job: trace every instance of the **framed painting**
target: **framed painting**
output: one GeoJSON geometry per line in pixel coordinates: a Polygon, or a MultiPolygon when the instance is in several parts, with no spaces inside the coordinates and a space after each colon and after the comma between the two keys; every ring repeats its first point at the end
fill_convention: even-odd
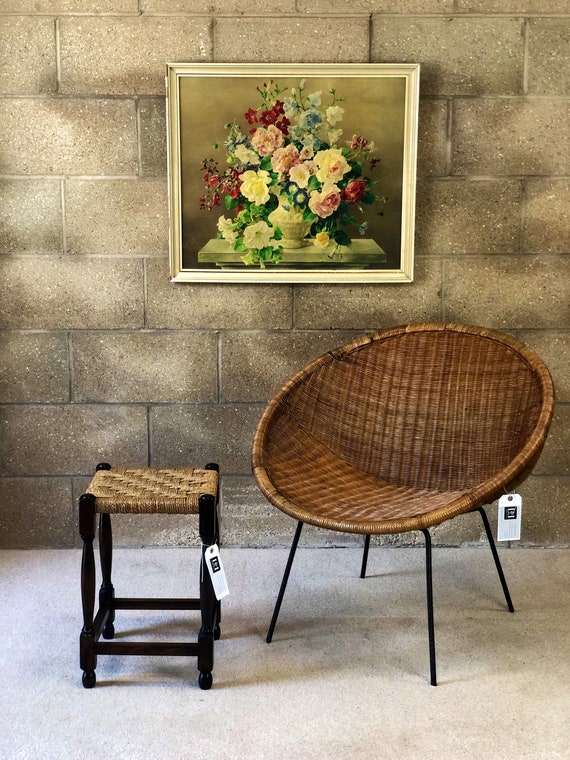
{"type": "Polygon", "coordinates": [[[167,65],[167,112],[171,279],[176,282],[412,282],[413,262],[419,73],[418,64],[171,64],[167,65]]]}

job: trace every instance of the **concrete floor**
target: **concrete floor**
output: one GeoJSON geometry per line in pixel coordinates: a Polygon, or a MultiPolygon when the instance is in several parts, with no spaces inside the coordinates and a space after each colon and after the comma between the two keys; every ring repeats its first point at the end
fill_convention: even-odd
{"type": "MultiPolygon", "coordinates": [[[[195,659],[99,656],[96,689],[83,690],[78,661],[78,637],[81,625],[78,551],[0,551],[0,715],[0,758],[76,758],[100,755],[109,759],[191,759],[370,758],[504,760],[568,758],[570,740],[570,597],[568,592],[569,550],[501,549],[501,556],[517,613],[508,614],[488,547],[482,547],[434,550],[435,615],[439,686],[430,687],[424,588],[424,554],[421,549],[383,548],[371,549],[368,579],[359,579],[360,551],[353,549],[299,549],[272,645],[264,642],[287,553],[281,549],[229,549],[221,551],[231,591],[223,606],[222,639],[217,643],[213,688],[207,692],[197,688],[195,659]]],[[[117,595],[195,595],[199,553],[194,549],[117,549],[114,579],[117,595]]],[[[197,613],[157,613],[123,612],[115,624],[118,637],[142,628],[138,638],[194,639],[197,613]],[[182,618],[190,616],[190,636],[182,618]]]]}

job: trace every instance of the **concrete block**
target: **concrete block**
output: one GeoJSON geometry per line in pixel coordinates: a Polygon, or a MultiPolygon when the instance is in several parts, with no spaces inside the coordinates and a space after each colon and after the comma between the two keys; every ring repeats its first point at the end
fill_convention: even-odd
{"type": "Polygon", "coordinates": [[[565,175],[570,173],[570,153],[565,149],[570,139],[570,103],[561,99],[487,99],[456,100],[454,108],[454,128],[452,146],[452,173],[464,175],[565,175]]]}
{"type": "Polygon", "coordinates": [[[227,546],[261,547],[278,545],[283,546],[291,545],[296,523],[289,517],[271,505],[260,492],[251,475],[241,477],[223,477],[221,519],[220,524],[222,545],[227,546]]]}
{"type": "Polygon", "coordinates": [[[523,83],[523,51],[522,20],[517,18],[461,18],[455,17],[437,18],[376,16],[373,20],[372,57],[373,62],[405,62],[421,64],[421,90],[424,95],[466,95],[515,94],[522,93],[523,83]]]}
{"type": "Polygon", "coordinates": [[[419,111],[417,173],[419,178],[431,176],[440,176],[448,174],[448,143],[447,134],[448,106],[447,101],[437,100],[421,100],[419,111]]]}
{"type": "Polygon", "coordinates": [[[0,207],[0,252],[5,253],[56,253],[62,250],[62,208],[60,180],[44,179],[18,180],[0,179],[0,196],[2,200],[0,207]]]}
{"type": "Polygon", "coordinates": [[[552,376],[555,388],[557,402],[564,403],[570,402],[570,343],[567,332],[545,331],[530,331],[518,333],[517,337],[532,348],[545,363],[549,369],[552,376]]]}
{"type": "Polygon", "coordinates": [[[536,95],[570,95],[570,18],[565,18],[538,18],[529,20],[528,55],[528,93],[536,95]]]}
{"type": "Polygon", "coordinates": [[[135,332],[74,333],[72,340],[74,391],[74,401],[86,402],[139,403],[172,402],[215,402],[217,398],[217,337],[215,333],[195,333],[139,331],[135,332]]]}
{"type": "MultiPolygon", "coordinates": [[[[464,544],[480,542],[484,534],[484,530],[480,515],[463,514],[430,529],[433,546],[460,546],[464,544]]],[[[373,536],[371,540],[371,546],[410,546],[425,547],[425,538],[417,531],[403,533],[373,536]]]]}
{"type": "Polygon", "coordinates": [[[54,18],[32,18],[21,16],[0,18],[0,37],[3,43],[0,49],[0,93],[11,95],[29,95],[53,93],[57,90],[56,67],[56,46],[54,18]]]}
{"type": "Polygon", "coordinates": [[[141,12],[146,13],[158,13],[203,14],[213,15],[220,14],[237,16],[244,15],[259,15],[264,14],[291,13],[295,12],[295,0],[258,0],[253,4],[247,3],[242,0],[140,0],[141,12]]]}
{"type": "Polygon", "coordinates": [[[272,332],[229,332],[222,335],[221,346],[222,390],[221,395],[222,401],[237,402],[268,401],[293,373],[303,368],[308,362],[321,354],[350,340],[354,334],[347,331],[333,331],[319,332],[314,331],[272,332]]]}
{"type": "Polygon", "coordinates": [[[0,468],[6,475],[31,476],[91,474],[99,461],[120,462],[122,466],[143,466],[147,463],[148,449],[146,409],[134,406],[78,405],[65,405],[7,406],[3,408],[2,421],[4,446],[0,456],[0,468]]]}
{"type": "Polygon", "coordinates": [[[418,183],[416,226],[416,250],[418,254],[433,254],[442,255],[470,253],[508,253],[518,251],[522,192],[521,182],[516,180],[508,181],[446,181],[424,181],[418,183]]]}
{"type": "Polygon", "coordinates": [[[489,13],[508,14],[512,13],[521,16],[532,14],[546,15],[550,13],[567,13],[568,9],[567,0],[455,0],[455,13],[489,13]]]}
{"type": "Polygon", "coordinates": [[[132,254],[155,254],[168,252],[168,196],[166,180],[80,180],[65,181],[66,236],[67,246],[69,253],[86,253],[109,254],[125,253],[132,254]]]}
{"type": "Polygon", "coordinates": [[[189,405],[187,406],[163,406],[151,408],[150,415],[152,450],[151,466],[198,466],[211,462],[217,462],[223,475],[247,474],[251,472],[250,453],[253,435],[264,405],[189,405]]]}
{"type": "Polygon", "coordinates": [[[135,175],[138,168],[135,102],[118,100],[90,99],[30,99],[0,99],[0,140],[5,147],[0,157],[0,173],[8,175],[21,174],[68,175],[106,174],[135,175]]]}
{"type": "Polygon", "coordinates": [[[72,548],[74,544],[74,532],[75,528],[72,498],[71,482],[69,478],[7,478],[0,478],[0,549],[72,548]]]}
{"type": "Polygon", "coordinates": [[[529,178],[526,182],[525,211],[523,218],[522,251],[530,253],[570,253],[570,182],[567,178],[555,179],[546,178],[534,179],[529,178]]]}
{"type": "Polygon", "coordinates": [[[543,475],[570,475],[570,458],[568,452],[570,452],[570,406],[557,403],[548,437],[542,454],[533,473],[543,475]]]}
{"type": "Polygon", "coordinates": [[[0,302],[0,328],[23,329],[114,329],[142,327],[144,322],[143,284],[143,262],[135,259],[106,259],[77,256],[61,257],[44,256],[40,257],[14,257],[0,257],[0,276],[3,283],[3,296],[0,302]]]}
{"type": "Polygon", "coordinates": [[[264,17],[261,23],[259,18],[242,17],[238,18],[221,17],[216,20],[214,36],[215,61],[234,62],[292,62],[297,61],[309,63],[318,62],[337,63],[364,62],[368,60],[369,46],[368,17],[351,18],[349,35],[345,18],[324,16],[317,19],[304,16],[285,16],[281,17],[264,17]]]}
{"type": "MultiPolygon", "coordinates": [[[[199,545],[200,541],[197,518],[183,515],[113,515],[112,523],[114,547],[149,547],[153,546],[186,547],[199,545]]],[[[189,576],[194,580],[197,587],[197,577],[192,572],[193,568],[189,568],[189,576]]],[[[116,577],[120,577],[120,571],[117,571],[116,577]]],[[[184,595],[181,590],[179,595],[184,595]]]]}
{"type": "Polygon", "coordinates": [[[503,330],[528,329],[551,329],[568,328],[570,319],[569,304],[570,260],[552,257],[497,256],[478,258],[462,258],[445,262],[445,320],[478,324],[503,330]]]}
{"type": "Polygon", "coordinates": [[[64,334],[7,332],[0,335],[0,399],[2,403],[65,402],[70,400],[70,380],[67,336],[64,334]]]}
{"type": "Polygon", "coordinates": [[[193,17],[113,17],[70,17],[60,19],[61,55],[61,92],[65,94],[115,95],[126,94],[164,94],[165,88],[164,81],[165,61],[210,61],[212,52],[212,45],[209,19],[193,17]]]}
{"type": "Polygon", "coordinates": [[[117,12],[119,9],[121,13],[138,13],[138,0],[117,0],[3,0],[2,11],[23,14],[43,14],[88,13],[92,14],[117,12]]]}
{"type": "Polygon", "coordinates": [[[453,12],[453,0],[408,0],[404,3],[400,0],[297,0],[297,11],[312,14],[320,13],[327,14],[342,14],[348,16],[361,13],[368,15],[378,13],[396,14],[449,13],[453,12]]]}
{"type": "Polygon", "coordinates": [[[345,285],[296,285],[295,296],[295,327],[299,329],[350,329],[366,332],[410,322],[438,321],[441,317],[441,261],[417,258],[415,264],[415,277],[413,283],[367,285],[363,284],[345,285]]]}
{"type": "MultiPolygon", "coordinates": [[[[221,527],[222,542],[224,546],[261,547],[286,546],[291,545],[296,527],[296,521],[270,504],[258,489],[252,476],[245,477],[229,477],[223,478],[222,496],[221,527]]],[[[362,537],[356,534],[349,534],[321,529],[306,524],[301,532],[300,546],[354,546],[362,543],[362,537]]]]}
{"type": "MultiPolygon", "coordinates": [[[[462,544],[479,542],[483,540],[485,536],[484,527],[480,515],[476,513],[474,514],[463,514],[434,527],[430,531],[433,544],[440,546],[461,546],[462,544]]],[[[487,513],[491,522],[491,510],[487,509],[487,513]]],[[[424,543],[423,536],[419,536],[421,543],[424,543]]]]}
{"type": "Polygon", "coordinates": [[[165,176],[167,172],[166,121],[165,104],[163,97],[153,99],[142,99],[139,104],[140,120],[141,166],[143,176],[165,176]]]}
{"type": "Polygon", "coordinates": [[[168,264],[166,259],[147,260],[147,326],[153,328],[186,329],[232,329],[238,326],[242,329],[286,329],[291,327],[292,317],[292,285],[240,284],[173,283],[169,281],[168,264]]]}
{"type": "Polygon", "coordinates": [[[570,492],[570,476],[549,476],[533,475],[522,484],[518,490],[522,497],[522,521],[520,545],[570,546],[570,500],[568,496],[570,492]]]}

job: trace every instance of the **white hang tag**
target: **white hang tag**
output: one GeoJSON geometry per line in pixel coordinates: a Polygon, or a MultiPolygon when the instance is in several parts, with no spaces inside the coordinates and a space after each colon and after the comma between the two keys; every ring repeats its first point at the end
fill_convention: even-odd
{"type": "Polygon", "coordinates": [[[521,531],[521,522],[522,500],[519,494],[512,493],[512,494],[503,495],[499,500],[498,515],[498,524],[497,541],[519,540],[521,531]]]}
{"type": "Polygon", "coordinates": [[[205,548],[205,558],[206,564],[212,583],[215,595],[218,601],[228,595],[229,591],[227,581],[222,563],[218,546],[215,544],[205,548]]]}

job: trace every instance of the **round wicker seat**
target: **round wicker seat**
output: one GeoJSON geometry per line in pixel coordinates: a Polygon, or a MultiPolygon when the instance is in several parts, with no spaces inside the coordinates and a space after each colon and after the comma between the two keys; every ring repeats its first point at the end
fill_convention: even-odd
{"type": "MultiPolygon", "coordinates": [[[[422,530],[430,553],[429,528],[465,512],[481,511],[488,537],[492,540],[483,506],[510,492],[530,474],[544,446],[554,409],[554,390],[548,368],[525,344],[496,331],[466,325],[434,323],[407,325],[364,336],[318,358],[290,379],[269,403],[256,430],[252,452],[253,473],[260,489],[272,504],[298,521],[298,530],[282,586],[284,590],[302,524],[306,523],[329,529],[366,535],[363,575],[370,535],[422,530]]],[[[270,641],[281,601],[281,593],[268,636],[270,641]]],[[[432,664],[432,684],[435,680],[435,655],[432,664]]],[[[428,580],[428,598],[431,591],[431,565],[428,580]]]]}

